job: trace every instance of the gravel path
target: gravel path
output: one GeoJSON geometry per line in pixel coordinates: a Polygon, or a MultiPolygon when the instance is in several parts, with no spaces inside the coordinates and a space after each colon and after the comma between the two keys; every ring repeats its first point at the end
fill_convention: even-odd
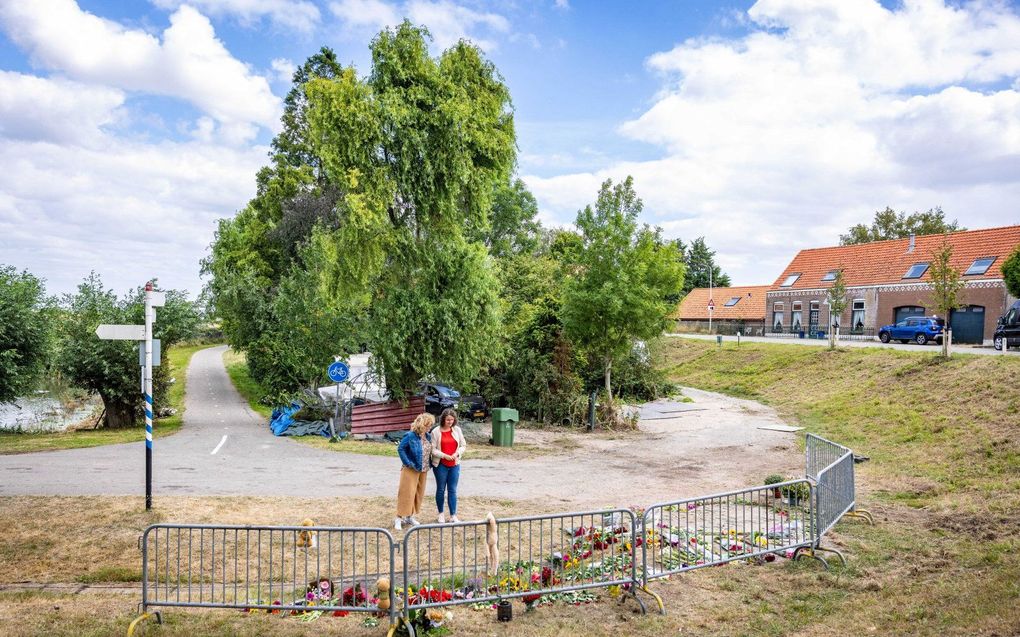
{"type": "MultiPolygon", "coordinates": [[[[757,403],[686,389],[694,403],[656,402],[643,407],[640,432],[587,434],[560,430],[518,430],[517,441],[558,450],[522,459],[472,460],[469,447],[461,478],[460,498],[539,499],[575,507],[622,506],[705,494],[758,483],[770,472],[799,475],[803,468],[795,434],[758,430],[758,425],[782,423],[772,410],[757,403]]],[[[395,458],[335,452],[311,447],[272,435],[263,419],[252,411],[230,383],[222,362],[223,346],[196,352],[189,368],[184,426],[178,434],[154,441],[154,499],[162,495],[395,496],[398,465],[395,458]]],[[[144,445],[137,443],[0,457],[0,495],[139,495],[144,493],[144,445]]]]}

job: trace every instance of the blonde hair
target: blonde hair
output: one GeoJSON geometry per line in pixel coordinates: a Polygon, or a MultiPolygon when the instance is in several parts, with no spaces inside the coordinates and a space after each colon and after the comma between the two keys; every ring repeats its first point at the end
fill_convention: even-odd
{"type": "Polygon", "coordinates": [[[420,436],[431,429],[435,422],[435,418],[432,414],[426,413],[422,413],[417,416],[411,426],[411,431],[420,436]]]}

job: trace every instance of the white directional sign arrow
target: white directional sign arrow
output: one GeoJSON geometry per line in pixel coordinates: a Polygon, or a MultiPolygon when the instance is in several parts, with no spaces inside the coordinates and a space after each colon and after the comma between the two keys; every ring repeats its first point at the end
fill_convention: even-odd
{"type": "Polygon", "coordinates": [[[145,325],[131,325],[127,324],[123,325],[101,324],[96,328],[96,335],[103,340],[146,340],[145,325]]]}

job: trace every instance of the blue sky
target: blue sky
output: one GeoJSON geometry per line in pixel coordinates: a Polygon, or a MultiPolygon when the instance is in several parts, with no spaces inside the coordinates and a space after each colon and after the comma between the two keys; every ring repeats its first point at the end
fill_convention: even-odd
{"type": "Polygon", "coordinates": [[[435,52],[464,36],[481,46],[503,74],[514,96],[521,175],[539,198],[542,223],[567,226],[604,179],[633,175],[646,205],[644,220],[687,240],[704,234],[736,284],[771,283],[799,248],[834,244],[840,232],[887,206],[912,212],[939,205],[968,228],[1020,223],[1020,16],[1016,4],[991,1],[946,4],[942,1],[804,0],[632,2],[423,0],[156,0],[135,2],[44,0],[24,3],[0,0],[0,261],[45,276],[51,293],[68,292],[92,268],[120,292],[156,275],[165,286],[200,290],[199,265],[219,218],[231,216],[253,195],[255,172],[265,159],[293,67],[324,45],[363,72],[368,70],[368,42],[379,29],[407,16],[433,30],[435,52]]]}

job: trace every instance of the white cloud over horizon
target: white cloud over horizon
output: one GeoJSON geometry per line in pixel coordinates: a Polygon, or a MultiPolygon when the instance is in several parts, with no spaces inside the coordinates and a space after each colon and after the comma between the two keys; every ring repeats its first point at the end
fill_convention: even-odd
{"type": "Polygon", "coordinates": [[[309,34],[314,31],[321,17],[320,11],[316,4],[307,0],[152,0],[154,5],[161,8],[174,10],[183,5],[189,5],[214,16],[234,16],[243,26],[254,27],[264,17],[268,18],[275,26],[295,30],[304,34],[309,34]]]}
{"type": "Polygon", "coordinates": [[[907,212],[939,206],[971,227],[1020,223],[1015,203],[1020,190],[1020,15],[997,3],[973,3],[954,8],[933,0],[911,0],[895,11],[873,2],[762,0],[749,9],[750,33],[737,39],[694,39],[648,57],[648,68],[662,76],[663,88],[646,112],[618,127],[619,135],[660,147],[663,156],[649,161],[618,161],[598,171],[546,177],[526,176],[548,223],[570,224],[577,210],[594,199],[599,185],[606,177],[619,181],[630,173],[645,204],[645,220],[687,241],[703,234],[736,284],[771,283],[799,248],[836,244],[840,232],[888,205],[907,212]]]}
{"type": "Polygon", "coordinates": [[[282,101],[273,94],[266,79],[233,56],[216,36],[212,25],[206,17],[188,5],[181,6],[170,17],[170,25],[162,32],[162,40],[144,31],[127,27],[84,11],[72,0],[39,0],[29,3],[3,3],[0,7],[0,23],[10,38],[28,53],[34,65],[65,75],[76,81],[129,91],[177,98],[190,103],[216,120],[227,139],[239,143],[254,138],[259,127],[276,130],[282,109],[282,101]]]}
{"type": "Polygon", "coordinates": [[[495,36],[508,34],[511,30],[511,22],[504,16],[494,12],[477,10],[448,0],[412,0],[402,3],[379,0],[336,0],[330,3],[330,11],[348,27],[365,32],[375,32],[399,24],[405,17],[415,24],[425,25],[431,34],[436,48],[445,49],[462,39],[468,39],[482,50],[490,52],[499,47],[495,36]]]}

